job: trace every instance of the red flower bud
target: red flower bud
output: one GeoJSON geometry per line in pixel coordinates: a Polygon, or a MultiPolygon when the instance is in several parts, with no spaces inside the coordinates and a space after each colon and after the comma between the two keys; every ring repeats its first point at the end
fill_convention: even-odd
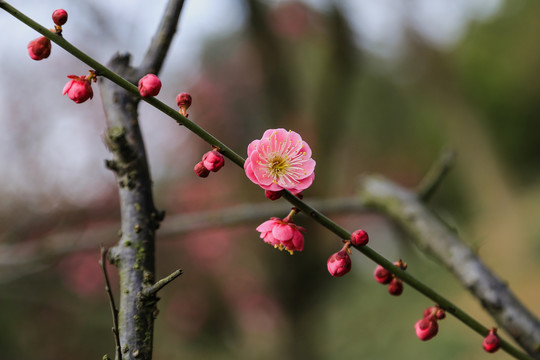
{"type": "Polygon", "coordinates": [[[496,329],[495,328],[491,330],[490,329],[488,336],[484,338],[482,345],[484,350],[487,352],[492,353],[496,352],[500,347],[500,340],[496,333],[496,329]]]}
{"type": "Polygon", "coordinates": [[[160,80],[156,75],[152,74],[147,74],[139,80],[138,85],[138,90],[142,97],[155,96],[159,94],[162,84],[160,80]]]}
{"type": "Polygon", "coordinates": [[[43,36],[38,38],[31,41],[27,46],[28,52],[30,57],[34,60],[38,61],[46,58],[50,56],[51,50],[51,43],[49,39],[43,36]]]}
{"type": "Polygon", "coordinates": [[[367,244],[369,240],[369,236],[368,236],[367,232],[361,229],[358,229],[351,234],[351,243],[356,246],[363,246],[367,244]]]}
{"type": "Polygon", "coordinates": [[[282,195],[282,191],[277,191],[265,190],[265,195],[268,199],[272,200],[276,200],[280,198],[282,195]]]}
{"type": "Polygon", "coordinates": [[[63,95],[68,95],[68,97],[76,103],[82,103],[89,99],[93,99],[93,91],[91,85],[91,80],[87,79],[86,76],[82,76],[68,75],[68,78],[72,79],[66,84],[63,90],[63,95]]]}
{"type": "Polygon", "coordinates": [[[376,281],[382,284],[389,284],[391,281],[393,277],[391,273],[380,265],[377,265],[374,272],[374,277],[376,281]]]}
{"type": "Polygon", "coordinates": [[[391,295],[398,296],[402,294],[403,290],[403,284],[401,280],[397,278],[393,277],[388,286],[388,291],[391,295]]]}
{"type": "Polygon", "coordinates": [[[215,150],[213,150],[204,154],[202,160],[204,167],[210,171],[216,172],[221,169],[224,165],[225,160],[222,154],[215,150]]]}
{"type": "Polygon", "coordinates": [[[194,173],[195,171],[196,175],[202,178],[207,178],[210,172],[204,165],[202,161],[198,163],[197,163],[194,168],[194,173]]]}
{"type": "Polygon", "coordinates": [[[192,98],[190,94],[185,92],[177,95],[176,100],[177,104],[180,109],[181,110],[179,110],[182,115],[187,117],[187,110],[190,106],[192,102],[192,98]]]}
{"type": "Polygon", "coordinates": [[[327,267],[330,274],[335,277],[340,277],[344,275],[350,271],[352,264],[346,248],[344,248],[338,252],[331,255],[327,262],[327,267]]]}
{"type": "Polygon", "coordinates": [[[438,320],[441,320],[445,318],[447,316],[446,315],[445,311],[437,306],[433,306],[425,309],[424,314],[424,318],[433,317],[434,317],[438,320]]]}
{"type": "Polygon", "coordinates": [[[433,318],[423,318],[415,323],[415,331],[418,338],[423,341],[426,341],[434,337],[438,332],[438,326],[437,321],[433,318]]]}
{"type": "Polygon", "coordinates": [[[64,25],[67,22],[68,16],[67,12],[63,9],[58,9],[53,12],[52,17],[53,20],[56,25],[60,26],[64,25]]]}

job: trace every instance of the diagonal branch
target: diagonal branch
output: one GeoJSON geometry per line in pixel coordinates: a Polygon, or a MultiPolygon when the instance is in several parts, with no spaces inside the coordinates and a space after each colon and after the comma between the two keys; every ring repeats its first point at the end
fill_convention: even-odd
{"type": "Polygon", "coordinates": [[[540,359],[540,322],[535,317],[516,297],[506,284],[496,276],[492,272],[455,233],[421,202],[416,193],[403,188],[392,182],[381,177],[370,176],[363,179],[361,184],[360,195],[366,206],[377,210],[393,219],[412,236],[413,241],[424,252],[433,256],[451,271],[454,275],[480,302],[501,327],[505,329],[528,353],[536,359],[540,359]]]}
{"type": "Polygon", "coordinates": [[[177,29],[177,26],[182,9],[184,4],[184,0],[170,0],[166,8],[157,31],[153,38],[144,58],[141,65],[138,67],[140,77],[141,76],[148,73],[157,74],[160,72],[174,35],[177,29]]]}

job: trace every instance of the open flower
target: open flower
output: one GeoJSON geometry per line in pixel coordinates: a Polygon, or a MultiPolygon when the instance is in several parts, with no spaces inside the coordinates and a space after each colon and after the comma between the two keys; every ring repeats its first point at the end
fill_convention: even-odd
{"type": "Polygon", "coordinates": [[[289,217],[282,220],[273,216],[270,220],[266,221],[257,227],[256,230],[260,232],[260,237],[267,243],[281,250],[287,250],[291,255],[295,251],[302,251],[304,246],[304,237],[301,231],[305,231],[305,229],[290,222],[289,217]]]}
{"type": "Polygon", "coordinates": [[[266,190],[277,191],[285,189],[291,191],[294,195],[309,187],[313,182],[315,174],[314,175],[315,162],[311,157],[312,152],[309,146],[301,137],[298,133],[280,128],[266,130],[261,139],[252,141],[248,147],[248,157],[244,165],[246,174],[249,179],[266,190]]]}

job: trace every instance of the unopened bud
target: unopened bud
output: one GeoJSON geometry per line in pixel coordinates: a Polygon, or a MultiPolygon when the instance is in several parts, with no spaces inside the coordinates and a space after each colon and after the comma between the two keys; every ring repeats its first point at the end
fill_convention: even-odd
{"type": "Polygon", "coordinates": [[[67,22],[68,16],[67,12],[63,9],[58,9],[53,12],[52,17],[53,20],[56,25],[60,26],[64,25],[67,22]]]}
{"type": "Polygon", "coordinates": [[[194,168],[194,173],[195,171],[196,175],[202,178],[207,178],[210,172],[204,165],[202,161],[198,163],[197,163],[194,168]]]}
{"type": "Polygon", "coordinates": [[[265,190],[265,195],[268,199],[272,200],[276,200],[280,198],[282,195],[282,191],[277,191],[265,190]]]}
{"type": "Polygon", "coordinates": [[[215,150],[213,150],[204,154],[202,160],[204,167],[210,171],[216,172],[221,169],[224,165],[225,160],[222,154],[215,150]]]}
{"type": "Polygon", "coordinates": [[[434,337],[438,332],[438,326],[437,321],[433,318],[423,318],[415,323],[415,331],[418,338],[423,341],[426,341],[434,337]]]}
{"type": "Polygon", "coordinates": [[[484,350],[487,352],[492,353],[496,352],[500,347],[500,340],[497,334],[496,335],[496,330],[495,328],[491,330],[490,329],[488,336],[484,338],[482,345],[484,350]]]}
{"type": "Polygon", "coordinates": [[[68,97],[76,103],[82,103],[88,100],[93,98],[93,91],[91,85],[91,79],[94,78],[89,79],[85,76],[67,75],[71,80],[65,85],[63,91],[63,95],[68,95],[68,97]]]}
{"type": "Polygon", "coordinates": [[[182,115],[187,117],[187,110],[190,106],[192,102],[192,98],[190,94],[185,92],[177,95],[176,100],[177,104],[180,109],[181,110],[179,110],[182,115]]]}
{"type": "Polygon", "coordinates": [[[380,265],[377,265],[374,272],[374,277],[376,281],[382,284],[389,284],[391,281],[393,277],[391,273],[380,265]]]}
{"type": "Polygon", "coordinates": [[[159,94],[162,84],[160,80],[156,75],[152,74],[147,74],[139,80],[138,84],[138,88],[139,92],[142,97],[155,96],[159,94]]]}
{"type": "Polygon", "coordinates": [[[30,57],[34,60],[38,61],[46,58],[50,56],[51,50],[51,43],[49,39],[43,36],[38,38],[31,41],[27,46],[28,52],[30,57]]]}
{"type": "Polygon", "coordinates": [[[362,230],[363,229],[358,229],[351,234],[351,243],[355,246],[362,246],[366,245],[369,241],[369,237],[366,231],[362,230]]]}
{"type": "Polygon", "coordinates": [[[338,252],[331,255],[327,262],[327,267],[330,274],[335,277],[340,277],[348,273],[351,269],[352,263],[346,248],[344,248],[338,252]]]}
{"type": "Polygon", "coordinates": [[[393,277],[388,286],[388,291],[391,295],[396,296],[398,296],[402,294],[403,290],[403,284],[401,280],[395,277],[393,277]]]}

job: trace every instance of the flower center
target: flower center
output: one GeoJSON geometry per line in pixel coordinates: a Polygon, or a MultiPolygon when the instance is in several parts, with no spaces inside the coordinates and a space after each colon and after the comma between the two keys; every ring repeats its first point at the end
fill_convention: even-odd
{"type": "Polygon", "coordinates": [[[286,173],[288,168],[289,168],[289,164],[288,159],[283,157],[277,156],[273,157],[268,163],[268,169],[270,172],[273,178],[275,179],[280,177],[286,173]]]}

